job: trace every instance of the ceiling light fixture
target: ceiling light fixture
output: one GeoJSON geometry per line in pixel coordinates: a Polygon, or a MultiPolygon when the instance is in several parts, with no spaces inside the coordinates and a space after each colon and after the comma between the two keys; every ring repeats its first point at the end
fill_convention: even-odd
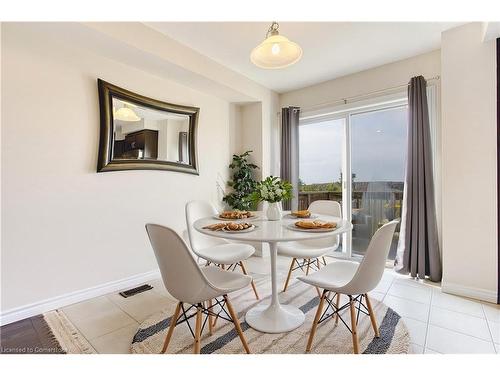
{"type": "Polygon", "coordinates": [[[252,63],[261,68],[268,69],[278,69],[287,67],[297,62],[302,56],[302,50],[300,46],[279,34],[279,24],[273,21],[266,35],[266,39],[252,50],[250,57],[252,63]]]}

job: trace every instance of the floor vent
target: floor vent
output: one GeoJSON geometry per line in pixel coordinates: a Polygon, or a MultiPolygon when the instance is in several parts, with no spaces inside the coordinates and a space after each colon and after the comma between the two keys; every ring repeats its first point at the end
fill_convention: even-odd
{"type": "Polygon", "coordinates": [[[144,292],[153,288],[152,286],[148,284],[144,284],[144,285],[139,286],[119,293],[122,297],[127,298],[142,292],[144,292]]]}

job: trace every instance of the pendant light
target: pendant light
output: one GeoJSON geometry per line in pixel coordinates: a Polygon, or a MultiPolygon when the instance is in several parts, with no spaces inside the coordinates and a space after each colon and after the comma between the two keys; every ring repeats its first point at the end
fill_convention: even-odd
{"type": "Polygon", "coordinates": [[[128,104],[124,103],[123,107],[119,108],[114,114],[114,118],[121,121],[130,122],[136,122],[141,120],[141,119],[131,108],[130,109],[128,104]]]}
{"type": "Polygon", "coordinates": [[[302,50],[300,46],[279,34],[279,24],[273,21],[266,35],[266,39],[251,51],[250,60],[258,67],[266,69],[278,69],[287,67],[297,62],[302,57],[302,50]]]}

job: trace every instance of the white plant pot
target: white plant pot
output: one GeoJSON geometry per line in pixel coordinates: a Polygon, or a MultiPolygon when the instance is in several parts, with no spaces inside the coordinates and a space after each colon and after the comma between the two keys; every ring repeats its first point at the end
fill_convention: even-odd
{"type": "Polygon", "coordinates": [[[276,202],[272,203],[268,203],[268,207],[266,213],[267,219],[270,221],[277,221],[282,219],[282,213],[281,202],[276,202]]]}

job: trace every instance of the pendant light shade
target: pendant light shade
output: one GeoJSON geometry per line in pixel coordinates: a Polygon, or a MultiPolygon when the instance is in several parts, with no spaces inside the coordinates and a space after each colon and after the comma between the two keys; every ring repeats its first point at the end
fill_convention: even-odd
{"type": "Polygon", "coordinates": [[[279,26],[277,22],[273,22],[267,33],[266,38],[264,41],[252,50],[250,58],[253,63],[260,68],[269,69],[277,69],[286,67],[294,64],[302,57],[302,50],[300,46],[281,35],[280,35],[278,30],[279,26]]]}
{"type": "Polygon", "coordinates": [[[124,106],[120,108],[115,112],[114,117],[115,119],[127,122],[133,122],[140,121],[141,119],[132,109],[127,106],[127,104],[124,104],[124,106]]]}

